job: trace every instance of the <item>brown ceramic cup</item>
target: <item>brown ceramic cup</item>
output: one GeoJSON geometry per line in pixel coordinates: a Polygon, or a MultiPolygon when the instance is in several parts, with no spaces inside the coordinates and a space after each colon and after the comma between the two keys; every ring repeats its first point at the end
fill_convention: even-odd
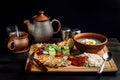
{"type": "Polygon", "coordinates": [[[7,44],[9,50],[12,52],[17,53],[22,53],[28,51],[29,40],[28,39],[28,33],[26,32],[21,31],[20,33],[19,31],[20,36],[18,36],[20,37],[16,36],[16,32],[13,32],[9,33],[9,36],[10,38],[8,42],[8,46],[7,44]]]}
{"type": "Polygon", "coordinates": [[[98,33],[88,32],[85,32],[77,34],[73,37],[73,39],[76,47],[81,53],[86,52],[93,53],[97,53],[99,51],[104,48],[104,47],[107,43],[108,42],[108,38],[107,37],[103,35],[98,33]],[[90,45],[84,44],[77,41],[79,39],[83,39],[84,38],[89,38],[87,39],[91,38],[89,39],[93,38],[91,39],[96,39],[102,42],[98,44],[90,45]]]}

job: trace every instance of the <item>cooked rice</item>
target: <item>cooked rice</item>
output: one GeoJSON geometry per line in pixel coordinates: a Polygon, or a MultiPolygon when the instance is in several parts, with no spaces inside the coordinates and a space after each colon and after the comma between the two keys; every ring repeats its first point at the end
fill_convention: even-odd
{"type": "Polygon", "coordinates": [[[100,67],[103,62],[103,58],[96,54],[88,53],[85,52],[82,54],[78,56],[88,56],[88,58],[89,56],[88,61],[85,62],[85,66],[88,67],[100,67]]]}

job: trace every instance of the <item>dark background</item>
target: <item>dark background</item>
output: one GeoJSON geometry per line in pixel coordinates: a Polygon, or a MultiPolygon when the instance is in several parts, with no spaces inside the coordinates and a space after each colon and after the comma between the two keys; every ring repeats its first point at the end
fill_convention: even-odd
{"type": "MultiPolygon", "coordinates": [[[[0,44],[3,44],[4,46],[4,41],[8,35],[6,31],[6,27],[17,25],[21,31],[22,30],[27,31],[27,27],[23,24],[23,22],[25,19],[29,19],[32,23],[32,17],[37,14],[39,10],[44,10],[45,14],[50,17],[50,19],[56,18],[57,19],[61,21],[62,27],[66,27],[75,28],[75,27],[81,29],[82,32],[95,32],[100,33],[108,37],[116,37],[119,39],[120,30],[119,32],[120,21],[120,0],[13,0],[5,0],[3,1],[1,0],[0,7],[0,38],[1,42],[0,44]]],[[[59,35],[54,35],[55,37],[59,35]]]]}
{"type": "MultiPolygon", "coordinates": [[[[19,29],[22,30],[27,31],[27,28],[23,23],[24,20],[27,19],[31,20],[32,23],[32,17],[37,14],[40,9],[44,10],[46,15],[48,15],[51,19],[55,18],[61,21],[62,27],[68,27],[73,28],[77,27],[77,28],[81,29],[82,32],[91,31],[91,32],[95,32],[103,34],[108,37],[117,37],[119,40],[120,36],[119,37],[120,33],[119,29],[120,23],[120,0],[0,0],[0,80],[23,80],[25,79],[30,80],[34,79],[37,80],[37,77],[39,80],[44,78],[46,78],[46,80],[49,78],[52,79],[56,79],[58,80],[63,79],[67,79],[71,80],[75,79],[80,80],[98,80],[97,78],[95,79],[95,76],[97,75],[92,76],[94,75],[90,73],[86,75],[82,73],[83,74],[76,74],[72,73],[71,75],[69,74],[66,75],[66,74],[61,73],[61,75],[56,73],[52,74],[51,73],[47,75],[45,74],[26,74],[24,71],[26,60],[28,57],[28,53],[17,55],[19,54],[15,54],[8,52],[6,52],[6,45],[9,37],[8,36],[8,32],[7,34],[6,28],[10,26],[18,25],[19,29]]],[[[119,46],[120,44],[115,40],[116,41],[111,41],[113,42],[109,44],[111,52],[112,50],[113,52],[113,57],[118,65],[118,68],[120,63],[119,62],[119,46]]],[[[119,79],[119,70],[118,73],[114,76],[112,76],[107,73],[108,76],[104,76],[104,74],[100,80],[114,80],[119,79]]],[[[55,37],[58,37],[58,35],[55,35],[55,37]]]]}

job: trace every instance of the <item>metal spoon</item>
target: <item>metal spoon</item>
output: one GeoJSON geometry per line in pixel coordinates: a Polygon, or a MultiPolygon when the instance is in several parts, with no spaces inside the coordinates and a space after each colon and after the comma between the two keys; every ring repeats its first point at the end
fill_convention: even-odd
{"type": "Polygon", "coordinates": [[[106,61],[110,60],[112,57],[112,53],[110,52],[106,52],[103,56],[104,61],[103,62],[98,71],[98,74],[101,74],[102,72],[106,61]]]}

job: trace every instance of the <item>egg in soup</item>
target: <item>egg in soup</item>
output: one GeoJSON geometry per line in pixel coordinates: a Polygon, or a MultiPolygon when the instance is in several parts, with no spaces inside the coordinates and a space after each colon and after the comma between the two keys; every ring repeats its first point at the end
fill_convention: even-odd
{"type": "Polygon", "coordinates": [[[102,43],[101,42],[101,41],[97,39],[95,39],[89,38],[91,39],[87,38],[81,38],[83,39],[78,39],[77,42],[88,45],[93,45],[102,43]]]}

